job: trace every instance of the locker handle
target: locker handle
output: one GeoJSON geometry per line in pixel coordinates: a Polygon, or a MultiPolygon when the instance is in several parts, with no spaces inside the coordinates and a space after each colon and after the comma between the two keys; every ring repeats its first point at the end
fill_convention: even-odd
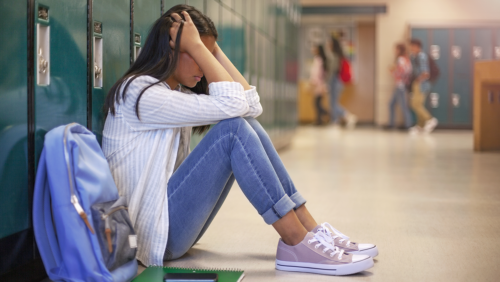
{"type": "Polygon", "coordinates": [[[489,90],[491,91],[488,91],[488,100],[490,104],[494,103],[494,95],[493,91],[489,90]]]}
{"type": "Polygon", "coordinates": [[[39,66],[39,73],[44,74],[45,74],[48,68],[48,62],[43,56],[43,52],[41,47],[38,54],[40,59],[39,66]]]}
{"type": "Polygon", "coordinates": [[[36,74],[37,85],[44,86],[50,85],[50,25],[39,23],[37,23],[36,28],[36,48],[35,50],[37,59],[35,64],[37,69],[36,74]]]}
{"type": "Polygon", "coordinates": [[[94,69],[95,78],[98,79],[99,79],[100,76],[102,72],[102,68],[98,67],[97,62],[95,62],[94,69]]]}

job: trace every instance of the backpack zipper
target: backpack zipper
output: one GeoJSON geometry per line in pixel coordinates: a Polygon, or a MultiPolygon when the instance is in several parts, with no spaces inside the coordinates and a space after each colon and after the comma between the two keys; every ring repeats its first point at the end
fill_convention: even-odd
{"type": "Polygon", "coordinates": [[[109,220],[110,215],[116,212],[117,211],[124,209],[126,210],[129,209],[125,206],[120,206],[118,207],[117,207],[108,212],[108,213],[101,215],[101,219],[105,221],[105,233],[107,241],[108,247],[108,251],[111,253],[113,251],[111,237],[111,232],[109,220]]]}
{"type": "Polygon", "coordinates": [[[69,157],[67,145],[67,135],[68,131],[71,126],[76,125],[76,123],[71,123],[65,127],[63,142],[64,144],[64,154],[68,172],[68,176],[70,187],[70,191],[71,195],[70,200],[77,212],[91,232],[92,234],[96,234],[95,233],[91,225],[85,212],[79,203],[78,199],[75,194],[74,192],[73,183],[69,161],[69,157]]]}

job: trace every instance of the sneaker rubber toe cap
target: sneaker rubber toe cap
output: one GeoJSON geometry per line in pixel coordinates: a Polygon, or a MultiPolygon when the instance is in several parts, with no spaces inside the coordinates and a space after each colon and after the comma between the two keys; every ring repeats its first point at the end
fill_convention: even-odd
{"type": "Polygon", "coordinates": [[[370,258],[370,256],[368,255],[353,255],[352,260],[353,263],[365,260],[370,258]]]}

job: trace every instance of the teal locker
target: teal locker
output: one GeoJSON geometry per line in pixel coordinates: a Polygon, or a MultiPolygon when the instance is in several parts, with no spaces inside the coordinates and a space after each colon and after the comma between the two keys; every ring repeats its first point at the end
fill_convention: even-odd
{"type": "Polygon", "coordinates": [[[102,132],[105,120],[105,115],[102,111],[105,97],[110,89],[115,83],[129,69],[131,52],[130,47],[130,0],[93,0],[93,27],[94,27],[92,39],[92,61],[94,64],[92,68],[92,75],[91,79],[92,83],[92,131],[96,136],[100,143],[102,139],[102,132]]]}
{"type": "Polygon", "coordinates": [[[213,22],[218,31],[220,37],[220,20],[219,22],[220,16],[220,10],[221,8],[219,3],[215,0],[206,0],[206,14],[213,22]]]}
{"type": "MultiPolygon", "coordinates": [[[[168,11],[171,8],[179,4],[186,4],[186,1],[184,0],[162,0],[163,2],[164,8],[164,12],[168,11]]],[[[208,1],[210,0],[206,0],[208,1]]]]}
{"type": "Polygon", "coordinates": [[[245,71],[245,55],[246,51],[245,40],[245,33],[244,24],[241,18],[237,15],[233,15],[233,36],[232,40],[233,50],[233,60],[232,58],[233,63],[243,75],[245,71]]]}
{"type": "Polygon", "coordinates": [[[450,124],[459,125],[471,125],[472,117],[472,86],[473,68],[471,59],[472,57],[471,34],[470,29],[454,29],[452,32],[452,39],[450,54],[451,65],[450,76],[451,88],[450,107],[451,111],[450,118],[450,124]]]}
{"type": "Polygon", "coordinates": [[[20,1],[4,1],[0,3],[0,8],[4,13],[0,20],[0,36],[3,40],[0,59],[0,110],[0,242],[2,256],[8,258],[0,262],[0,275],[13,268],[23,264],[33,258],[33,240],[26,235],[30,232],[30,210],[28,179],[28,148],[27,144],[28,134],[28,95],[27,88],[28,74],[27,67],[28,63],[27,40],[27,16],[26,2],[20,1]]]}
{"type": "Polygon", "coordinates": [[[34,50],[35,58],[34,91],[35,113],[35,160],[37,161],[43,147],[43,139],[46,132],[60,125],[76,122],[86,126],[87,120],[87,1],[77,0],[66,1],[54,0],[35,1],[35,24],[34,28],[35,36],[34,50]]]}
{"type": "Polygon", "coordinates": [[[415,28],[417,29],[412,29],[412,34],[411,32],[412,38],[413,39],[417,39],[421,41],[422,43],[422,49],[425,51],[427,51],[429,47],[428,41],[429,37],[428,31],[427,29],[419,28],[415,28]]]}
{"type": "Polygon", "coordinates": [[[430,57],[430,59],[434,59],[441,73],[440,77],[436,80],[432,86],[431,93],[427,100],[427,107],[430,113],[436,118],[443,123],[448,123],[449,104],[450,98],[449,92],[450,92],[448,80],[450,71],[449,66],[449,51],[451,47],[450,44],[450,33],[448,29],[434,29],[430,31],[429,37],[430,35],[429,46],[424,50],[430,57]]]}
{"type": "Polygon", "coordinates": [[[132,63],[136,59],[143,45],[144,45],[152,25],[161,15],[161,2],[158,0],[133,0],[134,7],[133,12],[133,18],[132,45],[131,43],[132,48],[131,52],[132,58],[132,63]]]}
{"type": "Polygon", "coordinates": [[[472,55],[474,60],[493,60],[493,30],[488,28],[478,28],[473,30],[473,38],[472,55]]]}
{"type": "Polygon", "coordinates": [[[205,6],[205,0],[187,0],[186,3],[194,7],[203,13],[206,13],[205,6]]]}
{"type": "Polygon", "coordinates": [[[232,24],[233,20],[233,16],[230,10],[223,6],[221,9],[220,22],[221,20],[218,30],[219,37],[218,39],[218,43],[220,47],[229,59],[233,62],[234,58],[233,51],[233,28],[232,24]]]}
{"type": "Polygon", "coordinates": [[[0,20],[1,26],[0,35],[4,40],[0,62],[5,67],[0,68],[0,123],[0,141],[2,145],[0,150],[0,239],[28,228],[29,224],[29,217],[27,171],[27,136],[28,132],[27,97],[27,15],[26,4],[16,2],[7,4],[2,2],[0,6],[5,13],[0,20]]]}

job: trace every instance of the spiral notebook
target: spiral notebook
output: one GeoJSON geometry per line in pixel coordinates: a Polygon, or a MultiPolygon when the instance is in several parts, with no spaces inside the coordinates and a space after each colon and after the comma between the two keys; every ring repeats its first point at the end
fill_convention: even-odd
{"type": "Polygon", "coordinates": [[[244,276],[244,271],[237,269],[195,269],[187,268],[165,267],[157,267],[153,266],[147,268],[131,282],[163,282],[163,278],[166,273],[218,273],[218,282],[239,282],[243,280],[244,276]]]}

